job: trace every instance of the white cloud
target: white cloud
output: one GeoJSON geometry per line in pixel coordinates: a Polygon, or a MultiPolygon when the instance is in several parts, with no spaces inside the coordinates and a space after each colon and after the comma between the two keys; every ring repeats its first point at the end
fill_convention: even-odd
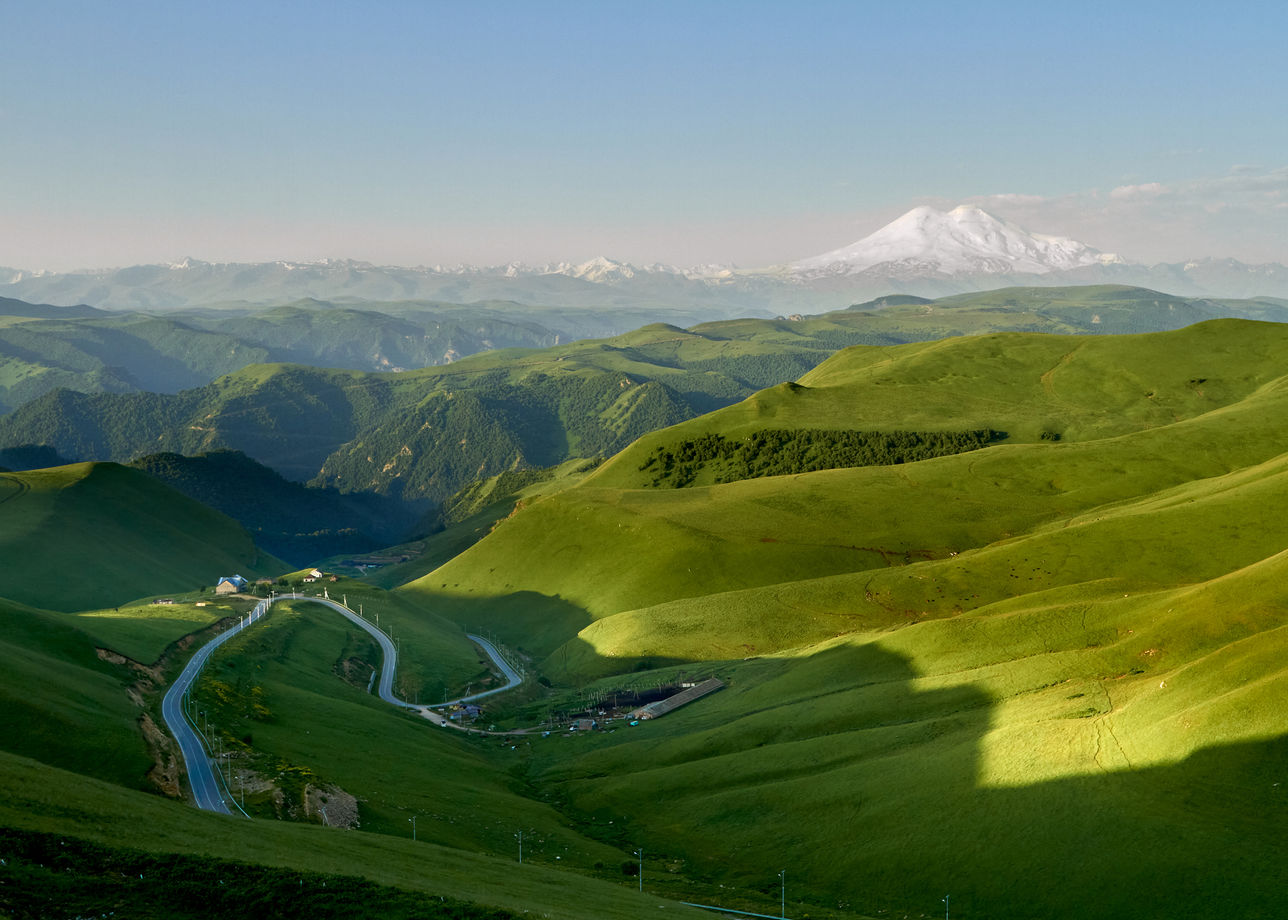
{"type": "Polygon", "coordinates": [[[1118,186],[1109,192],[1109,198],[1117,200],[1144,198],[1153,198],[1167,193],[1171,191],[1163,184],[1156,182],[1142,184],[1118,186]]]}
{"type": "Polygon", "coordinates": [[[989,205],[1037,205],[1050,200],[1044,196],[1016,193],[1002,193],[985,196],[970,202],[985,208],[989,205]]]}

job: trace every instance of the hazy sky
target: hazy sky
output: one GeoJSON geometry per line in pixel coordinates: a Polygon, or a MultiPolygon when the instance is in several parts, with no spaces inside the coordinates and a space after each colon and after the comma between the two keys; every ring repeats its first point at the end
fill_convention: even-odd
{"type": "Polygon", "coordinates": [[[952,3],[560,2],[470,0],[344,3],[12,0],[0,6],[5,45],[0,74],[0,266],[57,270],[198,258],[216,262],[347,257],[394,264],[578,260],[601,254],[633,262],[775,264],[846,245],[917,204],[978,203],[1037,232],[1069,236],[1130,258],[1171,261],[1205,255],[1288,262],[1288,5],[1267,3],[952,3]]]}

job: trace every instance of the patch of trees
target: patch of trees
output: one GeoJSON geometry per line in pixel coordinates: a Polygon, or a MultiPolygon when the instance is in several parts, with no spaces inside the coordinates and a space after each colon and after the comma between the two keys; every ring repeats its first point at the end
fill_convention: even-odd
{"type": "Polygon", "coordinates": [[[937,432],[894,431],[864,431],[833,429],[766,429],[736,440],[715,433],[657,447],[638,469],[653,474],[652,486],[681,488],[693,484],[701,472],[712,470],[716,484],[747,479],[855,467],[904,464],[978,449],[1005,437],[1005,433],[990,429],[937,432]]]}

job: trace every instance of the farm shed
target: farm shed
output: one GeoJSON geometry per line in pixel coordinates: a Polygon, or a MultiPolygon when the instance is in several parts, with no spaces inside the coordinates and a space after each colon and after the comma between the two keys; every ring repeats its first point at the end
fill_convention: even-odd
{"type": "Polygon", "coordinates": [[[629,718],[644,720],[658,718],[724,687],[724,683],[717,678],[710,678],[686,689],[663,700],[647,704],[635,710],[629,714],[629,718]]]}

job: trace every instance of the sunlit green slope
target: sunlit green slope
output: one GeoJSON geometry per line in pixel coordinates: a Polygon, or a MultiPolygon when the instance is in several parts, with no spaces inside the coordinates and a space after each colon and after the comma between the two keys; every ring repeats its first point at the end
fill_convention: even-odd
{"type": "Polygon", "coordinates": [[[535,655],[556,684],[614,688],[671,663],[686,674],[718,673],[728,689],[671,716],[591,741],[575,758],[549,747],[528,774],[585,821],[625,820],[634,840],[730,887],[762,885],[784,866],[814,901],[874,914],[951,897],[955,917],[1273,916],[1284,909],[1284,770],[1288,698],[1288,329],[1273,325],[1221,321],[1166,334],[1088,339],[1012,335],[843,352],[792,387],[777,387],[727,409],[646,437],[577,486],[526,506],[467,552],[403,590],[451,614],[478,619],[535,655]],[[702,461],[689,488],[655,487],[645,462],[658,450],[713,434],[738,440],[766,428],[942,431],[978,427],[1006,430],[1009,438],[978,450],[928,461],[712,483],[702,461]]]}
{"type": "MultiPolygon", "coordinates": [[[[1268,423],[1288,410],[1279,376],[1288,364],[1288,337],[1281,326],[1222,321],[1162,335],[1095,339],[1013,335],[843,352],[806,377],[801,387],[776,387],[720,412],[647,436],[600,468],[580,486],[536,503],[499,525],[485,541],[405,589],[462,610],[461,616],[487,617],[486,598],[504,598],[504,608],[531,611],[518,634],[543,656],[593,619],[676,600],[934,559],[997,542],[1068,516],[1272,459],[1288,448],[1282,427],[1268,423]],[[657,447],[716,432],[734,439],[763,428],[824,428],[950,430],[982,426],[1007,431],[1007,440],[985,449],[913,464],[846,469],[679,489],[649,488],[650,473],[640,469],[657,447]],[[1056,425],[1061,441],[1042,439],[1056,425]]],[[[489,621],[502,630],[512,616],[506,612],[489,621]]]]}

